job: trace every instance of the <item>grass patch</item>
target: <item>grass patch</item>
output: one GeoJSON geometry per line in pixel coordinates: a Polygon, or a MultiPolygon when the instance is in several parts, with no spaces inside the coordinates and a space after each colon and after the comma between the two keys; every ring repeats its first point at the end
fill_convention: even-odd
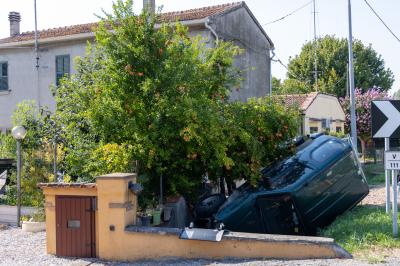
{"type": "Polygon", "coordinates": [[[367,179],[369,185],[374,185],[385,184],[385,178],[384,165],[381,163],[377,163],[379,164],[363,164],[363,169],[367,179]]]}
{"type": "Polygon", "coordinates": [[[360,253],[367,251],[367,249],[372,250],[390,248],[400,248],[400,239],[393,238],[392,233],[392,222],[390,214],[386,214],[384,207],[367,205],[365,206],[359,206],[339,217],[328,227],[321,232],[322,236],[334,238],[337,243],[351,253],[360,253]]]}

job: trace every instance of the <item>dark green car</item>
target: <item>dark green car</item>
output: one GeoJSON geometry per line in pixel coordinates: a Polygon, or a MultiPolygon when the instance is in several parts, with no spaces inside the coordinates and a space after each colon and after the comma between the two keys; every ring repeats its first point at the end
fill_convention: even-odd
{"type": "Polygon", "coordinates": [[[262,171],[263,180],[257,188],[244,184],[229,197],[214,216],[216,222],[224,224],[226,229],[234,231],[246,232],[280,234],[291,234],[314,235],[317,229],[330,224],[336,217],[357,204],[368,194],[369,190],[367,182],[351,145],[345,140],[329,136],[321,136],[313,140],[305,143],[294,156],[288,159],[262,171]]]}

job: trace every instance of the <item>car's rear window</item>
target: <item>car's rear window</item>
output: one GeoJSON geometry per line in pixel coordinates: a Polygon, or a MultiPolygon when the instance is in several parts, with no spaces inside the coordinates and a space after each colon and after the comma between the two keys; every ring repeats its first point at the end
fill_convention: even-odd
{"type": "Polygon", "coordinates": [[[312,151],[311,156],[313,160],[320,163],[328,161],[332,159],[342,152],[346,149],[346,145],[343,143],[333,140],[331,140],[324,143],[324,144],[312,151]]]}

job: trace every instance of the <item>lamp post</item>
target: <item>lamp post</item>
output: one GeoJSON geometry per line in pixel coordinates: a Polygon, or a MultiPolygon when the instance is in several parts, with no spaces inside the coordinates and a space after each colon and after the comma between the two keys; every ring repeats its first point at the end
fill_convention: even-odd
{"type": "Polygon", "coordinates": [[[21,160],[21,141],[25,138],[26,134],[26,129],[22,126],[17,126],[13,128],[11,133],[13,137],[17,140],[17,226],[20,227],[21,206],[21,165],[22,167],[21,160]]]}

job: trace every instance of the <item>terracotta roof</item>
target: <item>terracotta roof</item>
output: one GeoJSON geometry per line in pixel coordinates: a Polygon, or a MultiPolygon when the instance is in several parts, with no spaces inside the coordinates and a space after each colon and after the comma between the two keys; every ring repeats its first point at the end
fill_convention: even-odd
{"type": "Polygon", "coordinates": [[[306,111],[311,104],[317,96],[320,93],[316,92],[311,92],[313,93],[306,94],[302,94],[284,95],[280,95],[274,96],[278,99],[282,99],[282,100],[287,108],[294,107],[298,107],[302,112],[306,111]]]}
{"type": "MultiPolygon", "coordinates": [[[[159,22],[165,22],[186,21],[206,18],[215,15],[221,14],[232,9],[243,5],[245,2],[236,2],[227,4],[212,6],[200,8],[174,12],[162,13],[159,18],[159,22]]],[[[38,31],[39,39],[44,39],[48,38],[65,36],[77,34],[88,33],[93,32],[98,23],[87,23],[89,24],[84,24],[55,28],[44,30],[38,31]]],[[[35,36],[34,31],[30,31],[28,32],[24,32],[16,36],[0,39],[0,43],[11,43],[16,42],[33,40],[35,36]]]]}
{"type": "Polygon", "coordinates": [[[48,187],[53,188],[96,188],[96,184],[94,183],[39,183],[37,186],[40,188],[44,188],[48,187]]]}

